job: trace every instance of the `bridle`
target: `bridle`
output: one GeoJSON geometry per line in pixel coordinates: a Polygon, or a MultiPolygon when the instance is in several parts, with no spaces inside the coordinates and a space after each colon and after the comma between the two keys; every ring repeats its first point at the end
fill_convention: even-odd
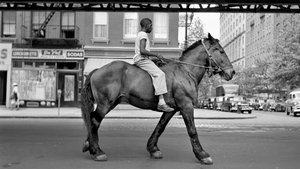
{"type": "MultiPolygon", "coordinates": [[[[213,74],[217,74],[221,72],[225,72],[224,70],[230,69],[233,67],[228,67],[222,68],[216,61],[212,56],[206,46],[203,39],[202,38],[201,42],[208,56],[209,64],[210,65],[206,66],[190,63],[178,60],[170,59],[168,59],[164,58],[164,59],[172,61],[179,63],[193,66],[198,67],[205,68],[209,76],[212,76],[213,74]],[[212,64],[213,62],[215,66],[212,66],[212,64]]],[[[214,46],[210,47],[211,48],[214,46]]]]}
{"type": "Polygon", "coordinates": [[[209,64],[208,68],[206,69],[209,76],[209,77],[213,75],[213,74],[217,74],[221,72],[226,72],[223,70],[226,70],[231,68],[233,67],[228,67],[222,68],[216,61],[212,56],[206,46],[203,39],[202,38],[201,42],[208,56],[209,64]],[[217,66],[214,67],[212,66],[212,62],[217,66]]]}

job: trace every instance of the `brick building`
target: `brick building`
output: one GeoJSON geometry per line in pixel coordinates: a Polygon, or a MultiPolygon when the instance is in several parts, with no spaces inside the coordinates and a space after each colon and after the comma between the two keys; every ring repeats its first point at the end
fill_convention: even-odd
{"type": "Polygon", "coordinates": [[[153,20],[153,32],[149,38],[151,41],[152,51],[158,52],[169,58],[175,57],[179,57],[181,51],[178,47],[178,13],[140,13],[74,12],[28,11],[0,11],[0,21],[1,25],[0,50],[4,50],[6,60],[1,60],[2,66],[0,64],[0,104],[9,106],[9,99],[12,83],[18,83],[19,87],[21,103],[23,106],[34,107],[57,107],[59,97],[63,106],[77,106],[80,101],[80,94],[84,79],[83,74],[86,74],[95,68],[100,67],[114,60],[122,60],[130,62],[134,54],[134,41],[136,34],[139,29],[139,20],[145,16],[153,20]],[[58,95],[60,89],[61,97],[58,95]]]}

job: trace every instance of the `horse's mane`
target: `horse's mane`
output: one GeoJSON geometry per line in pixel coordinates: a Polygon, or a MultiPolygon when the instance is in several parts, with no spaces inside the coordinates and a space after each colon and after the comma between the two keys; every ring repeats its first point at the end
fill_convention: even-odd
{"type": "Polygon", "coordinates": [[[201,41],[203,40],[199,40],[195,42],[182,52],[182,56],[189,51],[195,48],[201,44],[203,43],[201,41]]]}
{"type": "Polygon", "coordinates": [[[190,51],[191,50],[192,50],[198,46],[202,44],[202,39],[199,40],[195,42],[182,52],[182,54],[180,58],[179,59],[179,60],[183,60],[186,53],[190,51]]]}

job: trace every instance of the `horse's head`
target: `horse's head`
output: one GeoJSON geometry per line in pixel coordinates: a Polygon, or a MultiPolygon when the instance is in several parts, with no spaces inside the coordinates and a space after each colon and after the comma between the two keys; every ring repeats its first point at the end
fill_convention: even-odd
{"type": "Polygon", "coordinates": [[[235,72],[231,63],[227,55],[222,47],[219,43],[219,40],[213,38],[209,32],[208,37],[209,38],[205,38],[203,42],[203,45],[209,57],[209,67],[212,67],[211,73],[216,74],[218,74],[223,78],[228,81],[232,79],[235,72]]]}

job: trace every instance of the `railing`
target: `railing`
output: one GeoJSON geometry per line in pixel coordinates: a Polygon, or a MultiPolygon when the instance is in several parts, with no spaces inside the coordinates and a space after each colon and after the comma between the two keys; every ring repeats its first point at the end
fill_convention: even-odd
{"type": "Polygon", "coordinates": [[[22,25],[21,29],[22,39],[36,39],[40,38],[53,39],[79,39],[79,32],[80,28],[77,26],[71,26],[53,25],[47,25],[47,26],[44,30],[40,30],[43,31],[39,34],[37,33],[38,29],[31,29],[31,28],[24,25],[22,25]],[[36,36],[39,35],[41,36],[36,36]]]}

